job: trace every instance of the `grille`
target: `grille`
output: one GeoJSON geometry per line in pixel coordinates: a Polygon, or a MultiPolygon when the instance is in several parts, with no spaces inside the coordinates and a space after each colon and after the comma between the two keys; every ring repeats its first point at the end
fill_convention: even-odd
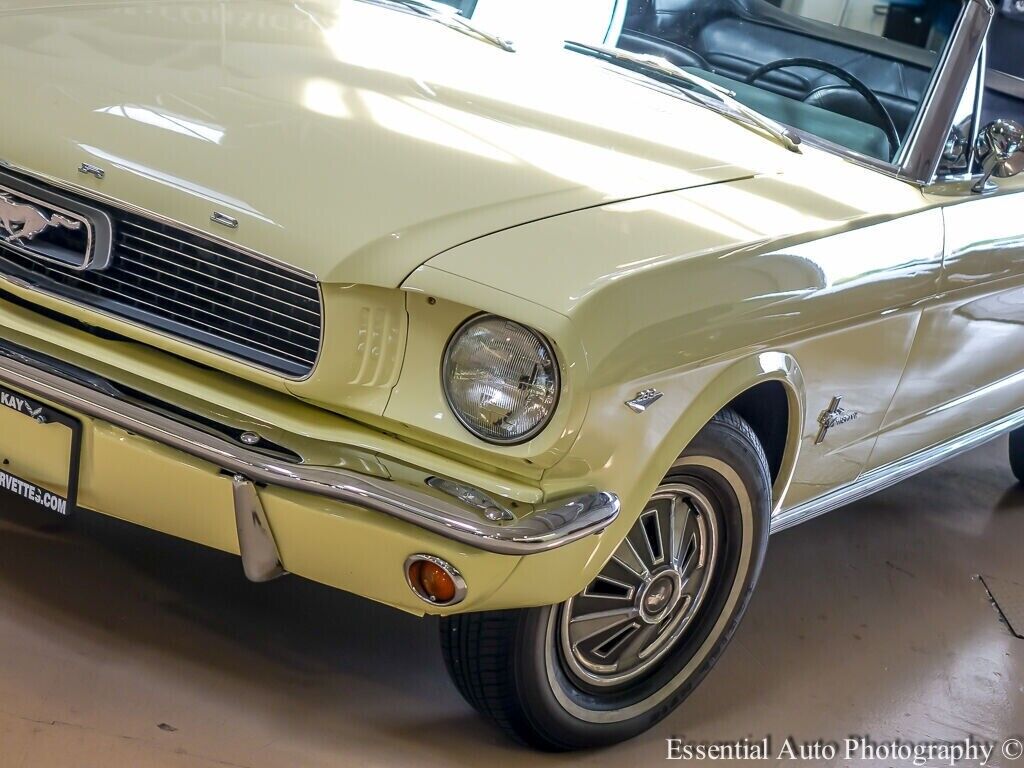
{"type": "Polygon", "coordinates": [[[322,310],[318,285],[314,280],[225,245],[153,219],[102,205],[114,224],[113,262],[106,270],[79,272],[0,247],[0,270],[43,291],[295,378],[311,373],[320,351],[322,310]]]}

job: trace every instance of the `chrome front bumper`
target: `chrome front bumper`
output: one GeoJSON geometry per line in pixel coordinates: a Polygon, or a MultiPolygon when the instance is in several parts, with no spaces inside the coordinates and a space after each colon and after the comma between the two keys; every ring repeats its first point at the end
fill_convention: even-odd
{"type": "MultiPolygon", "coordinates": [[[[118,383],[0,339],[0,381],[20,392],[76,414],[105,422],[212,464],[234,478],[236,516],[239,526],[239,542],[247,575],[254,580],[265,580],[283,572],[266,518],[261,511],[255,485],[279,486],[327,498],[389,516],[482,551],[506,555],[527,555],[555,549],[606,529],[619,514],[619,500],[613,493],[593,492],[523,509],[519,504],[515,515],[503,508],[498,516],[478,503],[474,506],[438,489],[454,485],[490,501],[488,494],[468,487],[453,478],[439,478],[450,482],[412,483],[367,475],[348,469],[304,464],[251,449],[228,437],[229,430],[217,431],[208,419],[190,419],[174,406],[145,401],[119,388],[118,383]]],[[[436,479],[424,471],[427,481],[436,479]]]]}

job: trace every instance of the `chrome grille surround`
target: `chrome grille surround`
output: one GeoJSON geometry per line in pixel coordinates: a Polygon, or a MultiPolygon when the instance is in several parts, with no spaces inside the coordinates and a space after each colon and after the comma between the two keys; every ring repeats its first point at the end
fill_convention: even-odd
{"type": "Polygon", "coordinates": [[[113,259],[109,267],[101,271],[74,271],[13,250],[0,239],[0,274],[32,289],[100,313],[187,342],[290,379],[308,378],[318,361],[322,338],[323,316],[320,286],[312,276],[218,239],[122,203],[73,191],[64,185],[51,184],[0,169],[0,184],[15,187],[21,182],[52,187],[54,192],[106,212],[114,224],[113,259]]]}

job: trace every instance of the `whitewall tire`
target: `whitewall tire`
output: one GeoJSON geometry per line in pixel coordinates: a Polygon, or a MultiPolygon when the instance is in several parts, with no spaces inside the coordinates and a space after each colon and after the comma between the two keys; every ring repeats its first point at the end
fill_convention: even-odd
{"type": "Polygon", "coordinates": [[[666,716],[694,690],[724,651],[745,611],[762,566],[768,538],[771,507],[771,482],[765,454],[749,425],[729,409],[716,416],[683,452],[608,563],[584,591],[562,604],[540,608],[458,615],[441,620],[441,637],[446,664],[458,689],[470,704],[517,739],[536,748],[555,751],[609,745],[638,735],[666,716]]]}

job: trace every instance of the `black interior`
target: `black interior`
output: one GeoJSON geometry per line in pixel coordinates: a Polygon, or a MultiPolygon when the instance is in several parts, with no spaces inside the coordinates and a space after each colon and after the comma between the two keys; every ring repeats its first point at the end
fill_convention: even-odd
{"type": "MultiPolygon", "coordinates": [[[[891,149],[895,150],[901,143],[901,137],[889,112],[872,90],[858,78],[841,67],[821,60],[797,57],[779,60],[759,67],[745,79],[746,84],[754,84],[770,73],[778,70],[800,68],[817,70],[831,75],[854,90],[865,102],[873,110],[877,125],[885,131],[891,149]]],[[[805,103],[819,105],[827,109],[819,100],[820,91],[805,99],[805,103]]]]}
{"type": "Polygon", "coordinates": [[[1024,123],[1024,55],[1020,52],[1024,46],[1024,8],[1018,8],[1015,0],[1003,0],[991,28],[988,41],[988,51],[989,85],[983,105],[983,124],[998,118],[1008,118],[1024,123]]]}
{"type": "MultiPolygon", "coordinates": [[[[680,66],[702,70],[742,83],[760,68],[780,60],[799,58],[823,61],[841,69],[872,92],[891,119],[901,141],[905,139],[926,90],[946,37],[957,16],[960,0],[905,0],[920,7],[913,18],[918,27],[909,28],[901,21],[904,5],[896,3],[888,7],[885,37],[840,27],[789,13],[766,0],[631,0],[619,46],[630,51],[659,55],[680,66]]],[[[848,80],[820,68],[788,67],[772,70],[757,80],[759,89],[856,121],[868,128],[888,128],[876,107],[848,80]]],[[[896,150],[887,139],[880,145],[876,135],[863,143],[878,148],[877,155],[887,160],[896,150]]],[[[806,110],[796,116],[814,122],[822,116],[806,110]]]]}

